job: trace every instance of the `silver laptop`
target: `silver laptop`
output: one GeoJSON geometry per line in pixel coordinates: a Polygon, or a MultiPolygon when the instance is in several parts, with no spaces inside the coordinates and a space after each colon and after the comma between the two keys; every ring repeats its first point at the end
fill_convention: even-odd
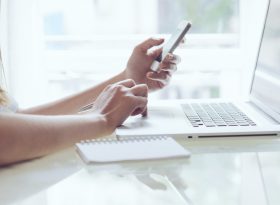
{"type": "Polygon", "coordinates": [[[149,115],[147,118],[139,117],[133,117],[128,119],[122,126],[117,129],[116,134],[119,137],[128,137],[137,135],[141,136],[150,135],[168,135],[174,137],[201,138],[205,138],[213,136],[223,137],[234,136],[275,136],[280,135],[280,25],[275,17],[275,13],[279,11],[280,5],[277,0],[273,0],[269,2],[266,19],[266,21],[263,32],[262,40],[260,44],[259,51],[253,78],[251,84],[250,96],[248,101],[242,102],[236,102],[217,100],[200,100],[164,101],[158,105],[149,105],[149,115]]]}

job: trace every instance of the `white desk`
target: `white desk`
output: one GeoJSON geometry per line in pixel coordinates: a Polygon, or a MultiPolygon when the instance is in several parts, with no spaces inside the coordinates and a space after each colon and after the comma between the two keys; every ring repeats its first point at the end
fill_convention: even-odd
{"type": "Polygon", "coordinates": [[[200,205],[209,204],[220,204],[227,205],[236,204],[249,205],[280,204],[279,192],[280,188],[280,140],[276,139],[246,138],[237,138],[235,139],[215,139],[199,141],[180,141],[180,143],[190,149],[194,155],[189,159],[185,159],[156,162],[131,163],[108,165],[101,167],[84,165],[72,148],[43,158],[0,169],[0,204],[18,204],[22,205],[31,204],[55,205],[66,204],[119,204],[124,205],[143,204],[196,204],[200,205]]]}

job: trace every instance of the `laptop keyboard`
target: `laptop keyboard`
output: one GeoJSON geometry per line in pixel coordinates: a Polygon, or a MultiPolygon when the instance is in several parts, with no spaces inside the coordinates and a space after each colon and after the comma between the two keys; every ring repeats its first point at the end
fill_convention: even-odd
{"type": "Polygon", "coordinates": [[[256,123],[251,120],[250,118],[234,105],[231,103],[193,103],[191,104],[183,104],[182,106],[185,114],[193,127],[223,127],[232,126],[230,127],[239,126],[256,126],[256,123]]]}

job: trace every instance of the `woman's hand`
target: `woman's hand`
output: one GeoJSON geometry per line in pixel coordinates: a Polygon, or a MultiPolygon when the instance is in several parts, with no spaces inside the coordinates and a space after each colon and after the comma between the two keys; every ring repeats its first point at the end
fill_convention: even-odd
{"type": "Polygon", "coordinates": [[[132,79],[138,84],[146,84],[151,92],[162,88],[168,84],[172,75],[177,69],[177,65],[180,61],[180,57],[175,55],[169,54],[161,63],[159,67],[159,72],[153,72],[150,68],[152,62],[162,53],[162,48],[155,49],[154,51],[150,52],[149,51],[150,48],[161,45],[164,41],[164,39],[157,39],[151,38],[138,45],[134,48],[133,52],[127,64],[124,74],[126,79],[132,79]]]}
{"type": "Polygon", "coordinates": [[[116,127],[120,126],[130,115],[136,115],[140,114],[145,115],[146,113],[148,87],[144,84],[137,85],[133,80],[129,79],[108,86],[103,90],[94,103],[92,109],[84,114],[97,113],[104,117],[107,125],[108,130],[112,132],[114,131],[116,127]]]}

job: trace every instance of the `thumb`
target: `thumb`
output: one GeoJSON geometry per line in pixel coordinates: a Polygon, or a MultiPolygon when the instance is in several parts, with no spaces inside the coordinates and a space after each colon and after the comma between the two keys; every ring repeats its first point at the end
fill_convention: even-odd
{"type": "Polygon", "coordinates": [[[152,48],[152,47],[161,45],[164,41],[164,39],[162,38],[150,38],[148,39],[137,46],[139,48],[143,51],[146,52],[148,51],[148,49],[152,48]]]}

